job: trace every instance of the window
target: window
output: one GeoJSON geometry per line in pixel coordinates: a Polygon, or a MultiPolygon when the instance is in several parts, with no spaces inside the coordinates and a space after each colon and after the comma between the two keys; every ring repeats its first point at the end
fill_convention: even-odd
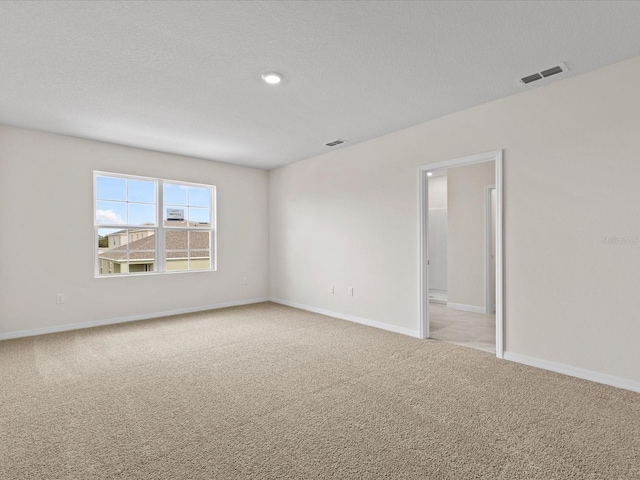
{"type": "Polygon", "coordinates": [[[94,172],[94,226],[97,242],[95,276],[102,276],[215,270],[215,186],[98,172],[94,172]]]}

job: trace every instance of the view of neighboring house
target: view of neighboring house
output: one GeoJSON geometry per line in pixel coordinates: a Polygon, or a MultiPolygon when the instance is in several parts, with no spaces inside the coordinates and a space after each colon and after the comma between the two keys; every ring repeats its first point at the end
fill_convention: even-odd
{"type": "Polygon", "coordinates": [[[108,249],[114,248],[128,244],[154,234],[155,233],[154,229],[150,229],[132,230],[121,230],[108,235],[108,249]]]}
{"type": "MultiPolygon", "coordinates": [[[[156,232],[154,228],[142,228],[116,231],[108,235],[108,242],[109,248],[100,250],[99,257],[99,274],[104,275],[155,271],[156,232]]],[[[199,270],[211,268],[210,235],[209,231],[199,231],[193,228],[184,230],[185,227],[208,227],[209,223],[165,220],[164,227],[176,227],[176,230],[170,229],[165,230],[166,266],[166,271],[199,270]]]]}

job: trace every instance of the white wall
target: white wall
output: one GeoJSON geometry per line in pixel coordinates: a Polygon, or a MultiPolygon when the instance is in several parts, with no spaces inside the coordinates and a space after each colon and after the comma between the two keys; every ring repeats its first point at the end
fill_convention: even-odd
{"type": "Polygon", "coordinates": [[[428,193],[429,209],[447,209],[447,199],[448,195],[447,191],[447,176],[444,175],[429,177],[428,182],[428,193]]]}
{"type": "Polygon", "coordinates": [[[268,175],[265,171],[21,129],[0,126],[0,201],[3,217],[0,233],[0,333],[7,333],[211,305],[268,296],[268,175]],[[93,170],[122,173],[217,185],[218,271],[94,279],[93,178],[93,170]],[[66,303],[56,306],[56,293],[65,293],[66,303]],[[245,276],[250,280],[246,287],[242,281],[245,276]]]}
{"type": "Polygon", "coordinates": [[[448,216],[447,277],[448,302],[485,309],[486,299],[485,285],[486,281],[486,237],[485,186],[495,184],[495,161],[447,169],[448,186],[447,193],[448,216]]]}
{"type": "Polygon", "coordinates": [[[429,204],[428,221],[429,231],[428,246],[429,270],[429,291],[438,290],[442,292],[447,292],[448,274],[448,264],[447,260],[448,244],[447,196],[447,177],[443,175],[428,178],[428,200],[429,204]]]}
{"type": "Polygon", "coordinates": [[[272,296],[418,331],[419,320],[418,229],[418,166],[504,148],[506,351],[637,381],[640,377],[640,314],[636,292],[640,291],[640,245],[603,243],[602,237],[639,235],[640,175],[640,57],[619,64],[561,81],[336,151],[270,172],[270,283],[272,296]],[[354,286],[354,297],[346,296],[346,286],[354,286]],[[327,289],[333,282],[338,288],[333,296],[327,289]]]}

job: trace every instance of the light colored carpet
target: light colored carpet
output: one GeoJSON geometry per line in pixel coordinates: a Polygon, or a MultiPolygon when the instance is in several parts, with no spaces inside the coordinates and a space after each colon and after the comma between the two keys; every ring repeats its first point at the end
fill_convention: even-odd
{"type": "Polygon", "coordinates": [[[640,479],[640,395],[496,359],[488,353],[440,342],[419,340],[270,303],[0,342],[0,479],[447,479],[640,479]]]}

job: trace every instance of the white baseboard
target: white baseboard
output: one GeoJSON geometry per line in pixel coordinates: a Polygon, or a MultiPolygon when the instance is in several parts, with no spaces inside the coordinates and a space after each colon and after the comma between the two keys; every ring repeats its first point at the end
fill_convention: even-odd
{"type": "MultiPolygon", "coordinates": [[[[309,306],[272,297],[256,298],[174,310],[100,320],[4,333],[0,333],[0,340],[6,340],[24,337],[75,330],[162,317],[251,304],[268,301],[328,316],[409,336],[419,338],[419,331],[329,310],[309,306]]],[[[640,393],[640,382],[541,359],[536,358],[506,351],[503,359],[510,361],[604,384],[640,393]]],[[[461,305],[465,307],[480,308],[471,306],[461,305]]]]}
{"type": "Polygon", "coordinates": [[[276,303],[328,316],[340,319],[397,333],[413,337],[420,338],[419,331],[372,320],[356,316],[305,305],[273,297],[268,300],[276,303]]]}
{"type": "Polygon", "coordinates": [[[0,340],[5,340],[24,337],[75,330],[128,322],[162,317],[203,311],[250,304],[269,301],[269,298],[263,297],[215,304],[202,306],[150,313],[85,322],[40,328],[6,333],[0,333],[0,340]]]}
{"type": "Polygon", "coordinates": [[[456,303],[447,302],[446,306],[449,308],[464,311],[476,313],[485,314],[486,313],[486,309],[484,307],[480,307],[471,305],[460,304],[456,303]]]}
{"type": "Polygon", "coordinates": [[[503,359],[547,370],[604,384],[640,393],[640,382],[632,380],[601,373],[583,369],[567,365],[518,354],[510,352],[505,352],[503,359]]]}

